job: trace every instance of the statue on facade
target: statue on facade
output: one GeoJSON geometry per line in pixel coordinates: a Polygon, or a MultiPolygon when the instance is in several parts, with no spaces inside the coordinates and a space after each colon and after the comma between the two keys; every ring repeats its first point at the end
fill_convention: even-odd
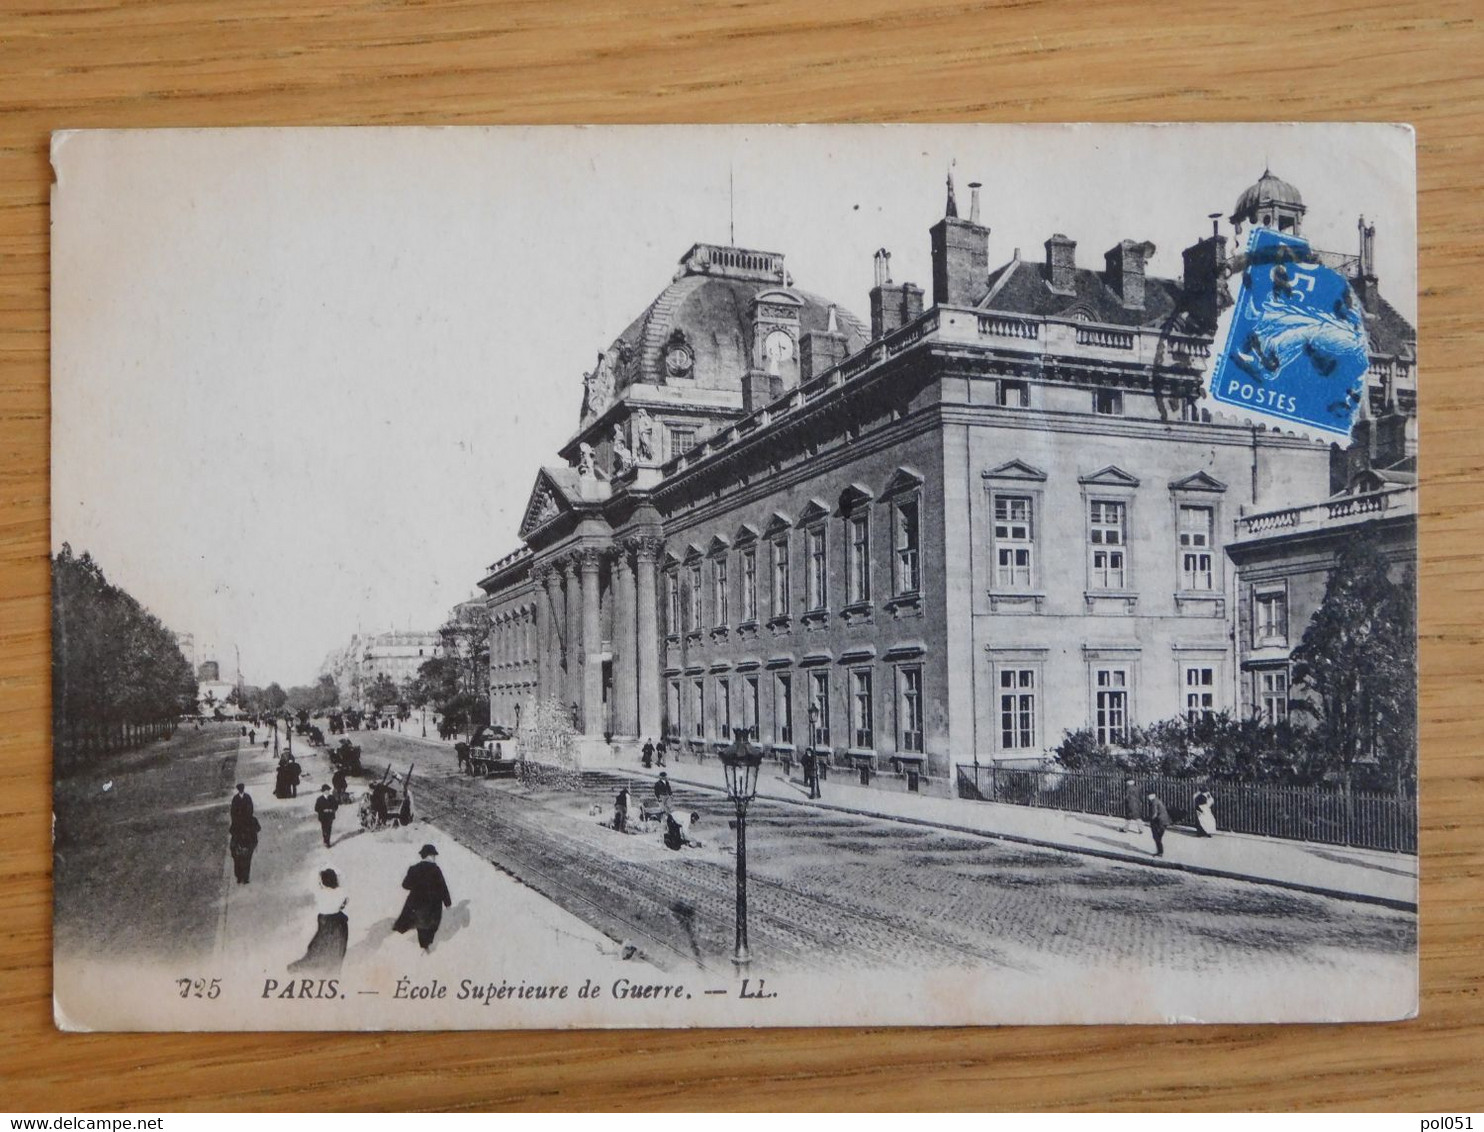
{"type": "Polygon", "coordinates": [[[637,450],[638,461],[647,463],[655,461],[656,422],[651,418],[646,409],[640,408],[635,417],[635,435],[637,450]]]}
{"type": "Polygon", "coordinates": [[[594,370],[584,375],[584,396],[583,417],[595,416],[606,410],[612,401],[614,389],[614,377],[610,353],[599,352],[594,370]]]}
{"type": "Polygon", "coordinates": [[[635,462],[634,455],[626,443],[624,439],[622,426],[616,424],[613,429],[612,449],[614,457],[614,475],[622,474],[634,466],[635,462]]]}
{"type": "Polygon", "coordinates": [[[594,457],[594,450],[590,444],[584,442],[579,445],[579,454],[577,468],[579,476],[583,478],[596,478],[596,471],[594,457]]]}

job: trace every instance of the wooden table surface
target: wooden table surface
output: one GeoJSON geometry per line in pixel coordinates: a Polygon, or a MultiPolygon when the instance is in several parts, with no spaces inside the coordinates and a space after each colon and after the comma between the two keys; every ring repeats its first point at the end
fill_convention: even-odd
{"type": "Polygon", "coordinates": [[[403,1107],[474,1108],[1395,1108],[1453,1112],[1484,1107],[1481,755],[1469,738],[1479,733],[1481,654],[1481,413],[1466,383],[1480,381],[1484,48],[1479,3],[1272,2],[1214,3],[881,0],[739,3],[525,0],[503,3],[321,3],[302,0],[11,1],[0,6],[0,683],[0,1107],[42,1111],[403,1107]],[[1047,120],[1407,120],[1418,127],[1421,223],[1423,816],[1422,1013],[1416,1022],[1374,1027],[1086,1028],[328,1035],[62,1036],[52,1028],[50,1009],[48,663],[48,133],[55,128],[304,124],[836,121],[1043,121],[1047,120]]]}

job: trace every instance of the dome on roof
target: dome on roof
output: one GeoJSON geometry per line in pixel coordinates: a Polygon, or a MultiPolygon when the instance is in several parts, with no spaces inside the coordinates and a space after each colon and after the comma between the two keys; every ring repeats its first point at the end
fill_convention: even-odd
{"type": "Polygon", "coordinates": [[[1260,208],[1273,205],[1285,206],[1299,212],[1304,210],[1302,196],[1297,188],[1272,174],[1270,170],[1265,169],[1260,178],[1240,195],[1230,218],[1231,222],[1251,221],[1260,208]]]}
{"type": "Polygon", "coordinates": [[[835,308],[837,329],[846,337],[847,354],[865,346],[870,334],[856,316],[828,300],[790,285],[781,254],[696,244],[683,258],[675,277],[603,354],[611,371],[614,396],[636,384],[673,385],[682,382],[691,387],[705,389],[740,389],[743,377],[753,365],[754,308],[759,304],[796,309],[799,336],[829,329],[830,309],[835,308]]]}

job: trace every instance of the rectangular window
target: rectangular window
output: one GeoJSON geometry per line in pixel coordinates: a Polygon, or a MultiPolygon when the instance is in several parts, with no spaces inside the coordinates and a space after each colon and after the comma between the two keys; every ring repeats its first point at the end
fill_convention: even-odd
{"type": "Polygon", "coordinates": [[[1126,538],[1126,515],[1125,504],[1119,501],[1091,500],[1090,504],[1089,523],[1092,587],[1102,589],[1123,589],[1126,584],[1125,554],[1126,538]]]}
{"type": "Polygon", "coordinates": [[[696,563],[688,567],[689,599],[687,631],[697,631],[703,626],[703,607],[702,574],[700,563],[696,563]]]}
{"type": "Polygon", "coordinates": [[[790,586],[788,540],[784,537],[772,542],[772,612],[775,617],[788,616],[790,609],[790,586]]]}
{"type": "Polygon", "coordinates": [[[705,719],[704,712],[705,701],[704,696],[704,683],[702,679],[695,679],[692,683],[692,701],[691,705],[692,733],[696,739],[704,738],[705,719]]]}
{"type": "Polygon", "coordinates": [[[682,630],[681,610],[682,608],[680,580],[677,572],[671,571],[666,574],[668,599],[667,608],[667,630],[670,635],[678,635],[682,630]]]}
{"type": "Polygon", "coordinates": [[[717,731],[722,739],[731,739],[731,684],[728,676],[717,677],[717,731]]]}
{"type": "Polygon", "coordinates": [[[998,385],[997,397],[998,403],[1001,407],[1029,408],[1029,384],[1023,381],[1007,380],[1001,380],[998,385]]]}
{"type": "Polygon", "coordinates": [[[1260,709],[1263,720],[1270,724],[1277,724],[1286,720],[1288,713],[1289,687],[1287,670],[1260,671],[1260,709]]]}
{"type": "Polygon", "coordinates": [[[1035,670],[1003,668],[999,671],[1001,748],[1008,750],[1028,749],[1035,746],[1035,670]]]}
{"type": "Polygon", "coordinates": [[[1123,398],[1121,392],[1114,390],[1097,390],[1094,394],[1094,412],[1100,415],[1123,415],[1123,398]]]}
{"type": "Polygon", "coordinates": [[[759,678],[754,675],[744,677],[742,692],[742,724],[751,740],[759,738],[759,678]]]}
{"type": "Polygon", "coordinates": [[[680,734],[681,694],[681,685],[679,680],[671,680],[668,687],[666,733],[677,738],[680,734]]]}
{"type": "Polygon", "coordinates": [[[899,668],[899,751],[918,753],[923,752],[922,674],[920,666],[899,668]]]}
{"type": "Polygon", "coordinates": [[[1211,719],[1214,715],[1214,668],[1205,666],[1187,666],[1185,670],[1185,710],[1187,721],[1193,724],[1203,719],[1211,719]]]}
{"type": "Polygon", "coordinates": [[[1098,669],[1095,673],[1095,707],[1096,735],[1098,743],[1109,744],[1126,740],[1128,732],[1128,705],[1127,672],[1121,669],[1098,669]]]}
{"type": "Polygon", "coordinates": [[[868,602],[870,597],[869,521],[866,514],[852,516],[847,523],[848,549],[848,603],[853,604],[868,602]]]}
{"type": "Polygon", "coordinates": [[[1213,509],[1209,507],[1181,505],[1178,510],[1178,532],[1181,588],[1188,591],[1208,591],[1214,589],[1214,579],[1212,541],[1214,525],[1213,509]]]}
{"type": "Polygon", "coordinates": [[[729,594],[726,558],[719,558],[712,561],[713,601],[715,616],[715,625],[720,628],[729,625],[729,594]]]}
{"type": "Polygon", "coordinates": [[[793,744],[793,709],[791,673],[778,673],[775,678],[775,703],[774,720],[776,741],[782,744],[793,744]]]}
{"type": "Polygon", "coordinates": [[[696,445],[697,431],[692,428],[669,428],[671,453],[672,458],[690,451],[696,445]]]}
{"type": "Polygon", "coordinates": [[[996,587],[1006,589],[1028,589],[1032,586],[1034,552],[1033,509],[1031,496],[995,495],[994,500],[994,532],[996,563],[996,587]]]}
{"type": "Polygon", "coordinates": [[[1280,590],[1257,594],[1254,599],[1254,634],[1256,645],[1286,645],[1288,635],[1288,625],[1286,593],[1280,590]]]}
{"type": "Polygon", "coordinates": [[[808,531],[806,535],[807,554],[806,597],[806,608],[811,611],[824,610],[827,605],[827,568],[825,532],[823,526],[808,531]]]}
{"type": "Polygon", "coordinates": [[[897,595],[914,594],[920,590],[920,536],[918,499],[914,498],[897,504],[895,508],[895,578],[897,595]]]}
{"type": "Polygon", "coordinates": [[[820,671],[811,674],[810,699],[810,721],[812,730],[810,744],[816,746],[830,746],[829,673],[820,671]]]}
{"type": "Polygon", "coordinates": [[[756,586],[757,573],[756,550],[748,549],[742,553],[742,616],[744,622],[754,622],[757,618],[756,586]]]}
{"type": "Polygon", "coordinates": [[[870,670],[852,670],[852,721],[854,733],[854,747],[859,748],[870,749],[874,747],[872,688],[872,674],[870,670]]]}

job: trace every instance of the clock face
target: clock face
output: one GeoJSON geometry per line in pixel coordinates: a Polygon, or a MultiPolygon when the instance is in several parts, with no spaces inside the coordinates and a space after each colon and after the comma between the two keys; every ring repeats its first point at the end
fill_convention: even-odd
{"type": "Polygon", "coordinates": [[[764,355],[768,361],[782,363],[792,359],[794,347],[792,338],[783,330],[775,330],[766,337],[764,344],[764,355]]]}
{"type": "Polygon", "coordinates": [[[673,376],[681,376],[689,373],[693,365],[693,356],[688,346],[682,344],[671,347],[666,354],[665,361],[667,372],[673,376]]]}

